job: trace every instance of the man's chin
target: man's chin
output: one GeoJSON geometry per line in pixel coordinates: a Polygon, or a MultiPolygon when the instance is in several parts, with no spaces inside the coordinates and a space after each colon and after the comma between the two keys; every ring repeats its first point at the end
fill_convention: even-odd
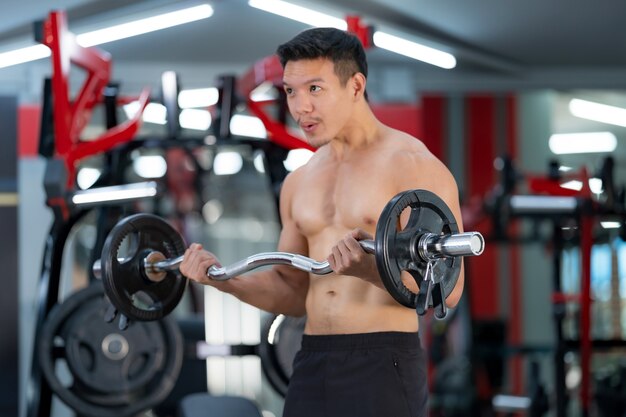
{"type": "Polygon", "coordinates": [[[315,148],[319,148],[326,144],[330,142],[331,141],[326,138],[322,138],[314,136],[305,135],[306,141],[308,144],[315,148]]]}

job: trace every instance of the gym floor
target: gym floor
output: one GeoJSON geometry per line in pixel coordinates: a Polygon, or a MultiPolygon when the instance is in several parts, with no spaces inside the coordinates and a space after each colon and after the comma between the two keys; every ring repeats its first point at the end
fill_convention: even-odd
{"type": "MultiPolygon", "coordinates": [[[[419,138],[452,174],[457,183],[464,231],[476,234],[459,237],[457,249],[443,241],[428,247],[433,258],[447,252],[439,266],[455,284],[460,260],[464,258],[465,288],[459,304],[439,320],[437,304],[419,317],[421,342],[428,359],[429,416],[626,416],[626,201],[626,55],[615,52],[626,48],[622,30],[626,3],[580,4],[530,1],[496,5],[487,0],[457,3],[398,0],[183,1],[173,0],[58,0],[52,7],[36,0],[8,1],[3,8],[0,30],[0,258],[5,274],[0,299],[0,416],[244,416],[280,417],[306,319],[273,314],[180,276],[177,269],[187,244],[196,241],[216,254],[225,268],[260,253],[275,252],[282,227],[277,200],[284,179],[314,154],[283,104],[282,69],[273,57],[276,47],[312,25],[313,11],[335,18],[318,25],[343,24],[365,44],[369,66],[367,88],[371,110],[381,122],[419,138]],[[453,55],[454,68],[446,68],[404,55],[410,47],[388,48],[375,33],[385,32],[453,55]],[[142,257],[150,251],[152,262],[171,261],[173,267],[147,267],[142,257]],[[125,25],[139,22],[139,33],[124,34],[125,25]],[[101,29],[112,29],[108,39],[95,39],[101,29]],[[114,232],[120,233],[119,244],[110,245],[114,232]],[[154,18],[168,22],[151,29],[154,18]],[[291,5],[302,7],[287,17],[291,5]],[[70,68],[54,67],[71,60],[70,68]]],[[[437,200],[435,215],[426,203],[432,196],[420,193],[421,228],[445,237],[455,234],[437,200]]],[[[389,288],[402,282],[390,271],[385,282],[396,301],[420,312],[414,297],[389,288]]],[[[427,274],[427,255],[420,255],[419,278],[427,274]]],[[[406,262],[377,254],[377,262],[406,262]]],[[[306,269],[301,258],[291,264],[306,269]]]]}

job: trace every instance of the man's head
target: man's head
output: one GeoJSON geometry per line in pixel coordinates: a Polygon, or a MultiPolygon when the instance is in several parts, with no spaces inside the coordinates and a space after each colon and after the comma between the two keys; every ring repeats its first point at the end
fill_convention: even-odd
{"type": "Polygon", "coordinates": [[[359,71],[367,78],[367,64],[366,55],[362,44],[357,37],[347,32],[333,28],[314,28],[302,32],[289,41],[277,47],[277,54],[283,67],[290,61],[305,60],[311,60],[322,58],[330,60],[334,65],[334,71],[344,87],[350,77],[359,71]]]}
{"type": "Polygon", "coordinates": [[[284,68],[283,79],[289,110],[313,146],[321,146],[336,138],[345,137],[359,121],[355,120],[366,100],[366,83],[367,67],[364,49],[358,38],[341,30],[324,28],[308,30],[299,34],[292,40],[278,47],[277,53],[284,68]]]}

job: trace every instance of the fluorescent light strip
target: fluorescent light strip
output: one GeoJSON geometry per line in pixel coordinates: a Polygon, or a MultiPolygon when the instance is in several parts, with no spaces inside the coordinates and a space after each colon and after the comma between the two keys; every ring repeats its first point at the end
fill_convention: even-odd
{"type": "MultiPolygon", "coordinates": [[[[377,47],[446,69],[450,69],[456,67],[456,58],[451,54],[414,42],[382,32],[378,31],[373,34],[373,42],[377,47]]],[[[343,30],[347,30],[347,24],[344,20],[303,7],[299,6],[280,0],[249,0],[248,4],[252,7],[271,13],[304,23],[316,27],[333,27],[343,30]]]]}
{"type": "Polygon", "coordinates": [[[332,27],[343,30],[347,30],[347,23],[342,19],[322,13],[303,7],[279,0],[249,0],[248,4],[252,7],[271,13],[310,25],[316,27],[332,27]]]}
{"type": "Polygon", "coordinates": [[[591,132],[587,133],[553,134],[549,140],[549,149],[555,154],[599,153],[606,152],[613,152],[617,146],[617,140],[614,134],[610,132],[591,132]]]}
{"type": "Polygon", "coordinates": [[[578,99],[572,99],[569,104],[569,109],[572,114],[577,117],[609,124],[626,127],[626,109],[614,106],[607,105],[589,101],[578,99]]]}
{"type": "Polygon", "coordinates": [[[601,221],[601,226],[605,229],[616,229],[621,227],[621,223],[617,221],[601,221]]]}
{"type": "Polygon", "coordinates": [[[510,198],[510,205],[513,212],[518,213],[546,213],[573,212],[577,206],[577,200],[572,197],[546,196],[532,195],[517,195],[510,198]]]}
{"type": "Polygon", "coordinates": [[[395,36],[382,32],[376,31],[373,36],[374,44],[378,47],[418,60],[446,69],[453,69],[456,65],[456,58],[451,54],[414,42],[395,36]]]}
{"type": "Polygon", "coordinates": [[[77,35],[77,42],[84,47],[89,47],[160,30],[204,19],[213,15],[213,9],[207,4],[200,5],[171,12],[122,24],[117,25],[83,34],[77,35]]]}
{"type": "Polygon", "coordinates": [[[525,397],[508,395],[495,395],[492,400],[492,404],[494,408],[498,409],[498,411],[524,411],[529,409],[531,405],[531,400],[529,397],[525,397]]]}
{"type": "MultiPolygon", "coordinates": [[[[184,9],[109,27],[77,35],[76,38],[78,43],[84,47],[89,47],[143,34],[196,21],[210,17],[214,13],[211,7],[208,3],[184,9]]],[[[3,68],[40,59],[50,56],[50,49],[44,45],[39,44],[2,53],[0,53],[0,68],[3,68]]]]}
{"type": "Polygon", "coordinates": [[[219,96],[218,89],[214,87],[209,88],[191,89],[179,91],[178,102],[179,107],[183,109],[188,108],[208,107],[217,104],[219,96]]]}
{"type": "Polygon", "coordinates": [[[157,184],[153,181],[141,183],[131,184],[120,186],[105,187],[76,192],[72,197],[72,202],[76,205],[82,205],[106,202],[112,203],[149,197],[154,197],[157,193],[157,184]]]}
{"type": "Polygon", "coordinates": [[[42,44],[39,44],[2,53],[0,53],[0,68],[4,68],[23,63],[45,58],[50,56],[51,52],[49,48],[42,44]]]}

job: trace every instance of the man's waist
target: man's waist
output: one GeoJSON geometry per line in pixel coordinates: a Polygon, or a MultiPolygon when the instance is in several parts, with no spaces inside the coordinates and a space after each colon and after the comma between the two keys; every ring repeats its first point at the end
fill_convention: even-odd
{"type": "Polygon", "coordinates": [[[336,350],[383,349],[389,348],[400,349],[420,349],[420,343],[419,334],[416,332],[405,332],[390,331],[386,332],[357,333],[347,334],[334,334],[318,335],[304,334],[302,340],[302,351],[336,350]]]}

